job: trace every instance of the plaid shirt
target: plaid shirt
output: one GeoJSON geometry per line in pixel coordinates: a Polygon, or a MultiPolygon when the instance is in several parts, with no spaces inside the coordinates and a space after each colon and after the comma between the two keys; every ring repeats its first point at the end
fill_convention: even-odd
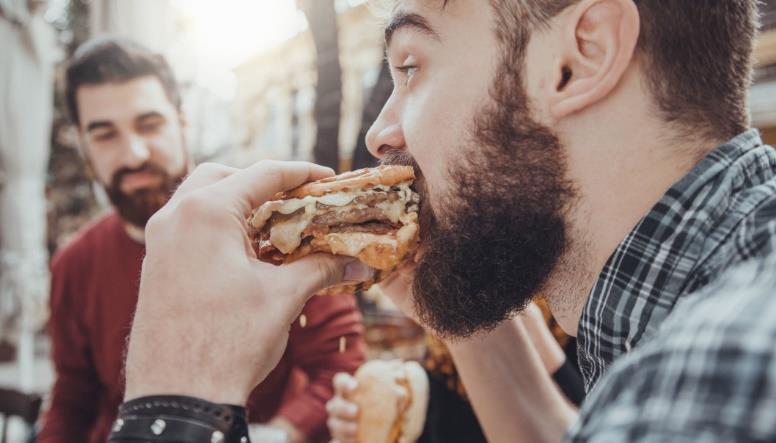
{"type": "MultiPolygon", "coordinates": [[[[776,266],[776,254],[765,260],[752,260],[729,272],[699,292],[680,301],[654,338],[614,363],[601,382],[584,403],[579,419],[568,435],[569,442],[632,442],[647,443],[678,442],[776,442],[776,266]]],[[[771,219],[776,219],[776,205],[771,204],[769,210],[771,219]]]]}
{"type": "Polygon", "coordinates": [[[688,174],[673,186],[620,244],[609,259],[592,290],[580,320],[577,339],[580,368],[588,391],[593,388],[609,364],[638,345],[644,339],[653,336],[666,317],[670,314],[678,300],[702,288],[727,269],[750,258],[765,256],[770,250],[770,240],[776,229],[776,221],[769,209],[776,204],[776,151],[762,142],[755,129],[738,136],[710,153],[688,174]]]}
{"type": "Polygon", "coordinates": [[[581,318],[578,338],[580,364],[588,389],[593,388],[611,362],[619,360],[597,389],[593,389],[569,435],[571,441],[662,441],[672,439],[741,441],[767,436],[766,441],[776,438],[776,312],[773,277],[758,271],[776,268],[762,263],[776,245],[776,151],[762,143],[756,131],[749,131],[716,149],[667,192],[618,247],[599,276],[581,318]],[[740,274],[726,275],[726,271],[750,259],[749,266],[740,274]],[[626,357],[618,358],[643,342],[641,346],[626,357]],[[741,282],[752,282],[747,290],[741,282]]]}

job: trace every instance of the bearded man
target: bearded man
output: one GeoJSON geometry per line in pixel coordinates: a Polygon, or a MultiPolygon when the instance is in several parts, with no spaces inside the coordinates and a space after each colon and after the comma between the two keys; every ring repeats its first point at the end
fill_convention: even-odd
{"type": "MultiPolygon", "coordinates": [[[[123,395],[123,357],[137,299],[140,270],[145,252],[144,229],[150,217],[162,207],[190,169],[185,142],[185,123],[178,86],[164,58],[134,43],[116,39],[100,39],[83,44],[69,63],[66,76],[66,102],[80,137],[81,152],[96,180],[102,185],[115,209],[83,229],[53,260],[50,328],[56,377],[50,409],[45,416],[39,442],[105,442],[123,395]]],[[[331,380],[336,371],[354,371],[364,359],[361,319],[352,295],[334,297],[318,297],[310,301],[299,320],[290,327],[291,346],[273,372],[250,396],[252,422],[265,423],[265,433],[283,435],[288,442],[327,441],[325,402],[332,394],[331,380]],[[347,341],[346,349],[340,353],[340,340],[347,341]]],[[[188,338],[182,334],[174,347],[182,346],[188,338]]],[[[182,300],[179,310],[187,310],[187,302],[182,300]]],[[[208,255],[212,250],[201,250],[198,254],[208,255]]],[[[159,353],[171,352],[160,348],[159,353]]]]}
{"type": "MultiPolygon", "coordinates": [[[[448,340],[449,348],[489,442],[618,441],[776,441],[776,341],[774,278],[776,235],[776,154],[749,125],[747,101],[759,1],[750,0],[396,0],[386,30],[387,54],[396,88],[366,139],[372,153],[390,163],[413,164],[422,177],[421,245],[415,260],[383,286],[404,310],[448,340]],[[579,411],[568,404],[543,368],[521,323],[507,320],[540,293],[565,331],[578,337],[580,364],[589,392],[579,411]]],[[[263,162],[241,171],[216,166],[196,171],[148,226],[149,248],[127,360],[127,394],[112,442],[143,441],[148,434],[144,426],[165,417],[179,423],[185,416],[214,441],[242,441],[241,425],[164,404],[162,394],[173,390],[188,402],[238,414],[249,387],[261,380],[284,346],[276,344],[298,308],[316,289],[364,275],[347,259],[319,255],[272,270],[251,261],[242,217],[280,191],[333,173],[312,165],[263,162]],[[217,296],[239,306],[251,302],[266,321],[244,332],[266,346],[252,351],[217,346],[229,342],[230,331],[214,327],[198,333],[209,338],[192,349],[221,349],[217,363],[194,361],[181,352],[160,362],[152,351],[202,320],[194,311],[170,325],[155,313],[172,309],[183,298],[205,307],[217,296]],[[218,232],[229,250],[220,251],[219,261],[244,276],[226,281],[196,257],[180,264],[172,250],[196,250],[207,244],[202,232],[218,232]],[[259,278],[291,292],[281,301],[269,290],[245,296],[243,288],[259,278]],[[189,284],[171,283],[163,275],[182,271],[196,280],[189,284]],[[241,370],[242,361],[263,361],[263,369],[241,370]],[[181,359],[190,363],[182,374],[173,363],[181,359]],[[203,377],[213,382],[189,386],[203,377]]],[[[172,434],[159,441],[185,441],[172,434]]]]}
{"type": "MultiPolygon", "coordinates": [[[[757,23],[757,1],[547,0],[439,1],[395,0],[386,29],[387,55],[395,80],[394,92],[367,137],[367,146],[382,162],[412,165],[425,177],[424,249],[416,262],[386,286],[386,291],[424,324],[450,340],[450,349],[489,441],[559,441],[568,430],[578,412],[565,406],[530,359],[524,333],[507,320],[541,292],[564,330],[578,340],[579,365],[589,394],[608,395],[605,405],[594,395],[583,406],[584,416],[594,407],[629,415],[627,425],[607,435],[614,441],[630,441],[642,431],[670,429],[693,435],[707,426],[724,428],[723,403],[704,403],[704,398],[722,398],[725,394],[704,382],[705,370],[726,368],[725,353],[732,343],[705,344],[690,352],[688,332],[671,337],[679,341],[656,351],[640,369],[657,373],[678,354],[699,359],[690,373],[668,371],[663,382],[682,386],[696,411],[681,416],[670,407],[674,393],[632,366],[620,369],[617,380],[601,381],[615,360],[653,340],[671,342],[655,337],[678,303],[699,293],[729,269],[748,261],[762,261],[774,250],[776,226],[776,155],[749,126],[746,96],[750,82],[752,49],[757,23]],[[637,384],[641,398],[605,390],[628,380],[637,384]],[[651,415],[635,413],[647,397],[659,405],[651,415]],[[532,420],[531,413],[543,411],[543,420],[532,420]]],[[[335,399],[333,432],[344,442],[353,436],[353,407],[335,399]]],[[[574,431],[579,440],[604,429],[605,421],[585,418],[574,431]]],[[[744,360],[762,374],[769,370],[754,352],[744,360]]],[[[718,380],[741,380],[730,368],[718,380]]],[[[762,401],[765,397],[746,399],[731,396],[731,402],[762,401]]],[[[729,440],[740,440],[739,434],[727,434],[729,440]]]]}

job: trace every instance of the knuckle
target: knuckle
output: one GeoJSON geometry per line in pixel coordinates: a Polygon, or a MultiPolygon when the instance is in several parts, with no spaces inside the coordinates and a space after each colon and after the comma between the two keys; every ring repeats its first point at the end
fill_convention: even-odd
{"type": "Polygon", "coordinates": [[[226,168],[222,165],[211,162],[205,162],[200,164],[195,168],[194,173],[198,175],[204,175],[209,176],[220,172],[226,168]]]}
{"type": "Polygon", "coordinates": [[[283,177],[283,171],[280,162],[275,161],[271,160],[262,160],[255,165],[256,169],[261,172],[262,177],[269,181],[280,181],[283,177]]]}
{"type": "Polygon", "coordinates": [[[163,209],[153,214],[149,219],[146,224],[145,229],[145,234],[148,236],[154,236],[164,224],[163,220],[165,216],[163,209]]]}
{"type": "Polygon", "coordinates": [[[356,423],[354,422],[348,422],[343,424],[343,429],[342,433],[351,438],[355,437],[358,431],[358,427],[356,423]]]}
{"type": "Polygon", "coordinates": [[[541,309],[534,303],[529,303],[524,311],[526,316],[527,317],[533,320],[539,320],[544,321],[544,315],[541,309]]]}
{"type": "Polygon", "coordinates": [[[212,200],[207,198],[203,193],[197,192],[193,192],[183,197],[176,208],[179,215],[186,217],[201,217],[207,214],[212,214],[214,207],[212,200]]]}
{"type": "Polygon", "coordinates": [[[265,160],[260,160],[257,164],[263,167],[265,167],[269,169],[275,169],[284,163],[282,162],[277,160],[267,159],[263,159],[265,160]]]}
{"type": "Polygon", "coordinates": [[[345,383],[346,383],[349,376],[347,373],[343,372],[339,372],[334,375],[333,381],[335,388],[339,388],[344,387],[345,383]]]}

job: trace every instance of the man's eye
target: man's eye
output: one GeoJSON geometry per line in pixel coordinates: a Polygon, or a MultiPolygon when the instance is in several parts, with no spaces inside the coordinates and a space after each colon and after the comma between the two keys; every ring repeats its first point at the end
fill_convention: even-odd
{"type": "Polygon", "coordinates": [[[103,131],[105,132],[100,132],[93,135],[93,140],[101,142],[108,141],[116,137],[116,132],[114,131],[103,131]]]}
{"type": "Polygon", "coordinates": [[[162,122],[160,121],[149,121],[151,122],[146,122],[138,126],[141,133],[148,133],[157,132],[160,128],[162,126],[162,122]]]}
{"type": "Polygon", "coordinates": [[[402,66],[395,68],[402,73],[404,78],[403,81],[404,86],[407,86],[412,77],[416,74],[417,70],[417,66],[412,65],[402,66]]]}

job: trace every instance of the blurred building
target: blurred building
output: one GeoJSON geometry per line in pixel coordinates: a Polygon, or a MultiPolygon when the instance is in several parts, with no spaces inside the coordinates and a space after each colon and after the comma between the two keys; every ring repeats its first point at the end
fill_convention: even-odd
{"type": "Polygon", "coordinates": [[[758,40],[755,56],[756,60],[755,83],[750,94],[750,105],[752,112],[752,125],[762,130],[766,142],[776,146],[776,0],[768,0],[763,3],[762,30],[758,40]]]}
{"type": "Polygon", "coordinates": [[[173,69],[180,84],[183,98],[183,107],[188,121],[187,142],[189,151],[195,160],[206,160],[214,157],[231,146],[233,142],[231,103],[201,81],[199,53],[191,44],[193,31],[185,12],[185,1],[175,0],[89,0],[89,27],[91,37],[107,35],[129,38],[165,56],[173,69]]]}
{"type": "MultiPolygon", "coordinates": [[[[258,55],[235,69],[237,81],[237,99],[234,105],[237,129],[237,147],[231,152],[227,161],[239,165],[244,165],[261,159],[310,160],[316,136],[315,120],[313,116],[315,98],[316,70],[314,42],[309,31],[299,34],[272,50],[258,55]]],[[[365,3],[357,6],[343,9],[338,16],[338,26],[343,95],[339,135],[339,150],[344,168],[349,164],[360,128],[362,110],[368,94],[378,77],[383,57],[383,39],[380,25],[365,3]]]]}

